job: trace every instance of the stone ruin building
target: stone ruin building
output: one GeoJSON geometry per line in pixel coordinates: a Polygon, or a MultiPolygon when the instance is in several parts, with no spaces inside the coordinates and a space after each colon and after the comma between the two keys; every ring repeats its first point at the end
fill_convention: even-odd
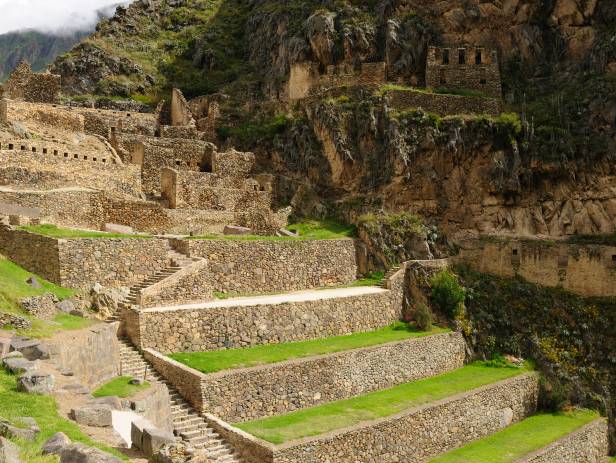
{"type": "Polygon", "coordinates": [[[0,97],[35,103],[57,103],[59,100],[61,84],[61,77],[48,72],[40,73],[34,73],[30,65],[27,61],[21,61],[4,84],[0,86],[0,97]]]}
{"type": "Polygon", "coordinates": [[[426,86],[430,88],[440,88],[450,90],[474,90],[494,98],[501,98],[502,94],[501,81],[497,51],[484,47],[472,47],[468,46],[458,47],[441,47],[429,46],[426,67],[426,86]]]}

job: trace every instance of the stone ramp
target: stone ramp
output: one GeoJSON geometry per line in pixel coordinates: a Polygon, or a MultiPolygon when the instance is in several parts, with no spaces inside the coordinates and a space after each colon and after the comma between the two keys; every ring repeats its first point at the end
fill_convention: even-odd
{"type": "Polygon", "coordinates": [[[184,400],[174,387],[157,373],[143,357],[141,353],[134,347],[130,341],[124,338],[120,338],[121,350],[121,375],[132,376],[139,378],[144,378],[151,382],[164,384],[169,391],[172,407],[172,417],[175,434],[196,449],[204,449],[213,463],[241,463],[240,459],[235,456],[230,445],[221,438],[193,408],[188,402],[184,400]]]}

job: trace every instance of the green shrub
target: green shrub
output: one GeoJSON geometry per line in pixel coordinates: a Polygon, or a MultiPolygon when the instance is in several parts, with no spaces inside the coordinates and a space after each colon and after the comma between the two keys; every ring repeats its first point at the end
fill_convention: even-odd
{"type": "Polygon", "coordinates": [[[415,320],[417,328],[422,331],[430,331],[432,327],[433,320],[433,316],[431,311],[429,307],[425,304],[419,304],[416,310],[415,315],[415,320]]]}
{"type": "Polygon", "coordinates": [[[540,387],[538,403],[539,409],[555,413],[563,411],[569,404],[569,400],[570,392],[568,388],[557,382],[551,382],[542,376],[540,379],[540,387]]]}
{"type": "Polygon", "coordinates": [[[446,315],[452,318],[456,318],[464,310],[464,303],[466,296],[466,290],[459,282],[458,278],[455,274],[448,270],[441,270],[430,279],[430,283],[432,290],[431,298],[435,305],[446,315]]]}

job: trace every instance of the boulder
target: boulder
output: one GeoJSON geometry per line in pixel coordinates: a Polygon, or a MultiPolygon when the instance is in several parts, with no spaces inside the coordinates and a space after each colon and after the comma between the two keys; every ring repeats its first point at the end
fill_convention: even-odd
{"type": "Polygon", "coordinates": [[[32,276],[25,281],[29,284],[29,285],[36,289],[40,289],[43,288],[42,284],[40,283],[36,277],[32,276]]]}
{"type": "Polygon", "coordinates": [[[277,234],[278,236],[295,237],[299,237],[299,234],[283,228],[283,229],[278,230],[277,234]]]}
{"type": "Polygon", "coordinates": [[[1,361],[5,369],[14,374],[18,374],[26,372],[34,368],[35,366],[34,362],[29,361],[21,356],[14,356],[6,357],[1,361]]]}
{"type": "Polygon", "coordinates": [[[52,392],[54,384],[54,376],[50,374],[34,370],[29,370],[20,377],[18,381],[17,388],[18,391],[34,394],[49,394],[52,392]]]}
{"type": "Polygon", "coordinates": [[[96,427],[108,427],[112,426],[112,407],[106,404],[90,404],[78,408],[72,409],[71,414],[74,420],[78,423],[84,425],[96,427]]]}
{"type": "Polygon", "coordinates": [[[131,422],[131,437],[132,447],[142,450],[143,446],[142,440],[145,429],[152,426],[150,422],[144,419],[139,419],[131,422]]]}
{"type": "Polygon", "coordinates": [[[250,228],[238,226],[225,226],[223,233],[225,235],[249,235],[253,232],[250,228]]]}
{"type": "Polygon", "coordinates": [[[4,437],[0,437],[0,463],[23,463],[19,456],[20,454],[20,448],[15,444],[4,437]]]}
{"type": "Polygon", "coordinates": [[[141,377],[141,378],[134,377],[130,380],[130,384],[139,386],[145,384],[145,380],[141,377]]]}
{"type": "Polygon", "coordinates": [[[7,420],[0,418],[0,436],[12,439],[21,439],[33,442],[40,431],[40,429],[34,420],[33,425],[29,426],[24,422],[27,427],[22,428],[13,425],[7,420]]]}
{"type": "Polygon", "coordinates": [[[60,463],[123,463],[118,458],[112,455],[93,447],[90,447],[80,443],[75,443],[61,449],[59,453],[60,459],[60,463]]]}
{"type": "Polygon", "coordinates": [[[74,309],[70,311],[70,315],[77,316],[75,317],[85,318],[85,314],[83,311],[76,309],[74,309]]]}
{"type": "Polygon", "coordinates": [[[141,449],[147,457],[151,457],[166,445],[171,444],[175,442],[175,438],[172,433],[155,428],[147,428],[143,431],[142,438],[141,449]]]}
{"type": "Polygon", "coordinates": [[[56,309],[61,312],[68,313],[76,309],[74,303],[70,300],[67,300],[69,299],[58,302],[56,305],[56,309]]]}
{"type": "Polygon", "coordinates": [[[55,434],[44,443],[42,447],[42,454],[52,454],[59,455],[65,448],[70,446],[72,443],[68,436],[61,432],[55,434]]]}
{"type": "Polygon", "coordinates": [[[11,347],[14,351],[18,351],[22,353],[25,358],[32,361],[42,359],[49,359],[49,350],[46,345],[37,340],[29,340],[19,340],[11,342],[11,347]]]}
{"type": "Polygon", "coordinates": [[[98,405],[103,405],[111,407],[114,410],[122,410],[123,408],[122,400],[118,397],[114,396],[109,396],[107,397],[102,397],[94,399],[91,403],[98,405]]]}

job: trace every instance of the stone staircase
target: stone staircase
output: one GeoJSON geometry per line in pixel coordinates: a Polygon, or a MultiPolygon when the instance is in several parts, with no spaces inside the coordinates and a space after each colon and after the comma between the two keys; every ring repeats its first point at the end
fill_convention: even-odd
{"type": "Polygon", "coordinates": [[[395,274],[399,271],[401,267],[398,265],[390,268],[385,274],[379,283],[378,286],[384,289],[388,289],[387,286],[390,279],[395,274]]]}
{"type": "MultiPolygon", "coordinates": [[[[138,296],[143,290],[171,276],[199,259],[193,259],[173,249],[167,250],[167,258],[169,265],[165,268],[161,270],[142,281],[130,287],[128,296],[119,302],[118,306],[122,309],[138,304],[138,296]]],[[[111,323],[121,320],[120,311],[119,309],[104,321],[111,323]]]]}
{"type": "Polygon", "coordinates": [[[163,384],[169,391],[171,402],[173,426],[175,435],[195,449],[204,449],[213,462],[220,463],[240,463],[240,459],[233,454],[233,450],[207,423],[179,393],[176,389],[157,373],[128,339],[120,338],[121,350],[121,376],[132,376],[136,378],[144,378],[149,382],[163,384]]]}

